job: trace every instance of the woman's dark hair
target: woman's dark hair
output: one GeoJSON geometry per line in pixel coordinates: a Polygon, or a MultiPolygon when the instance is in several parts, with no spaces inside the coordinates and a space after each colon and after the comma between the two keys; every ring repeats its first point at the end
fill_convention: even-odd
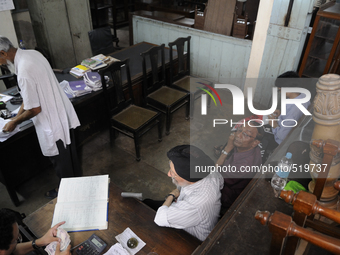
{"type": "Polygon", "coordinates": [[[16,218],[14,213],[10,210],[3,208],[1,209],[0,210],[0,250],[8,250],[10,246],[11,242],[13,238],[13,224],[16,223],[16,218]]]}
{"type": "Polygon", "coordinates": [[[285,87],[297,87],[301,86],[300,83],[301,83],[300,77],[297,72],[292,71],[288,71],[284,73],[280,75],[279,75],[275,81],[275,86],[280,88],[285,87]],[[294,79],[291,79],[292,77],[294,79]],[[290,79],[288,79],[289,77],[290,79]]]}

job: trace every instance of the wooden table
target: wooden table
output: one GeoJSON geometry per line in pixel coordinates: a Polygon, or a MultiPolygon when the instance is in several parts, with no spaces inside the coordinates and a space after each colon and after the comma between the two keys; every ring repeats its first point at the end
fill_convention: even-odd
{"type": "MultiPolygon", "coordinates": [[[[104,240],[108,245],[106,251],[117,242],[115,236],[123,232],[128,227],[140,238],[147,244],[137,253],[141,255],[151,252],[155,252],[161,255],[182,255],[191,254],[201,243],[198,239],[192,236],[183,230],[179,230],[175,229],[157,226],[154,222],[155,212],[150,208],[141,202],[133,198],[122,198],[120,194],[121,190],[111,182],[110,186],[109,207],[109,213],[108,218],[109,222],[107,230],[94,231],[76,232],[69,233],[72,241],[72,247],[88,239],[94,233],[104,240]]],[[[25,218],[24,222],[37,237],[42,237],[51,226],[54,209],[57,200],[56,198],[25,218]]]]}
{"type": "Polygon", "coordinates": [[[142,0],[136,0],[135,3],[135,10],[136,10],[159,11],[178,14],[183,15],[188,18],[194,18],[195,8],[193,7],[188,7],[175,5],[171,4],[171,1],[167,1],[149,0],[148,1],[142,0]]]}
{"type": "MultiPolygon", "coordinates": [[[[41,151],[33,124],[31,122],[23,131],[16,134],[4,142],[0,142],[0,154],[2,159],[2,163],[0,167],[0,180],[6,187],[12,201],[17,206],[20,204],[15,190],[19,185],[36,175],[50,164],[49,159],[43,156],[41,151]]],[[[105,109],[105,103],[102,90],[76,98],[72,98],[71,101],[76,111],[81,124],[76,130],[75,135],[76,145],[79,148],[94,136],[104,129],[108,123],[106,114],[103,109],[105,109]]],[[[145,42],[142,42],[126,48],[110,55],[116,58],[123,60],[130,57],[130,65],[135,103],[140,105],[142,102],[142,83],[143,79],[142,68],[142,58],[139,54],[156,45],[145,42]]],[[[78,80],[69,74],[56,74],[57,78],[59,82],[63,80],[78,80]]],[[[169,49],[166,49],[165,56],[166,68],[169,68],[169,49]]],[[[1,93],[8,94],[17,88],[11,88],[1,93]]],[[[12,110],[19,106],[14,106],[8,103],[7,107],[12,110]]],[[[113,89],[108,90],[113,92],[113,89]]]]}

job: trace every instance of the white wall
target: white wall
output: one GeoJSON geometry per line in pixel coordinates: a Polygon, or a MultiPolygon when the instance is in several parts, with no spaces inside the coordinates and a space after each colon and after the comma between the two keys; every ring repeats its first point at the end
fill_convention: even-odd
{"type": "MultiPolygon", "coordinates": [[[[311,16],[314,0],[295,0],[293,6],[290,21],[287,27],[284,27],[284,23],[288,7],[289,1],[285,0],[274,0],[272,9],[262,60],[259,64],[260,66],[255,94],[254,97],[254,101],[262,105],[267,106],[271,103],[271,96],[272,92],[270,88],[273,87],[276,77],[282,73],[288,71],[296,71],[300,60],[304,43],[306,38],[311,16]]],[[[273,0],[264,0],[268,2],[273,0]]]]}
{"type": "Polygon", "coordinates": [[[133,16],[133,32],[134,44],[144,41],[160,45],[164,42],[167,47],[169,42],[175,41],[178,37],[184,37],[191,36],[191,74],[210,79],[220,83],[232,83],[242,88],[243,87],[251,49],[252,41],[237,38],[195,29],[159,21],[139,16],[133,16]]]}
{"type": "Polygon", "coordinates": [[[259,12],[257,24],[264,24],[263,20],[267,20],[267,25],[259,29],[255,29],[254,41],[245,40],[172,24],[137,16],[133,16],[133,28],[134,44],[143,41],[151,42],[156,44],[167,43],[174,40],[178,37],[192,35],[192,49],[191,53],[192,73],[203,77],[212,78],[221,83],[232,83],[243,89],[247,77],[253,79],[247,85],[254,87],[254,102],[266,107],[271,103],[271,89],[277,76],[285,71],[296,70],[300,59],[307,32],[308,26],[310,22],[313,0],[295,0],[292,10],[290,20],[288,27],[284,27],[284,21],[287,13],[289,0],[261,0],[260,7],[259,12]],[[254,44],[253,52],[255,57],[250,61],[250,52],[254,44]]]}

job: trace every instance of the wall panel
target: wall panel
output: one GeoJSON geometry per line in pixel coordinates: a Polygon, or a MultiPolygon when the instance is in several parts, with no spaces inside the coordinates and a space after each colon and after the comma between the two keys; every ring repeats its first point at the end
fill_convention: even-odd
{"type": "Polygon", "coordinates": [[[134,44],[144,41],[156,44],[164,43],[167,47],[169,42],[173,41],[179,37],[184,37],[191,36],[191,74],[212,79],[219,83],[226,83],[235,78],[238,82],[236,85],[242,88],[245,77],[249,59],[252,41],[232,37],[213,33],[163,22],[139,16],[133,16],[133,40],[134,44]]]}

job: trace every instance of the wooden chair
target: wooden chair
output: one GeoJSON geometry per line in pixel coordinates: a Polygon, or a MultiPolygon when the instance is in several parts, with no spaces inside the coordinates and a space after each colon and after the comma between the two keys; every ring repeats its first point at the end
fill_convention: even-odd
{"type": "Polygon", "coordinates": [[[101,54],[99,53],[106,55],[111,53],[117,50],[113,45],[113,42],[116,42],[116,46],[118,47],[118,43],[119,41],[116,35],[112,35],[110,26],[106,26],[106,27],[97,28],[93,30],[88,32],[91,48],[93,56],[94,55],[101,54]]]}
{"type": "Polygon", "coordinates": [[[234,18],[233,25],[232,36],[235,37],[243,39],[245,39],[248,35],[247,36],[248,31],[248,27],[250,24],[250,22],[248,22],[248,17],[247,13],[245,16],[240,16],[235,13],[234,14],[234,18]]]}
{"type": "Polygon", "coordinates": [[[129,137],[134,139],[136,155],[136,160],[140,162],[140,148],[139,141],[140,137],[150,130],[156,125],[158,125],[158,140],[162,141],[161,125],[160,118],[160,113],[141,107],[134,105],[134,97],[132,89],[129,64],[129,58],[123,61],[115,62],[109,66],[99,71],[103,86],[103,90],[107,104],[107,110],[110,120],[110,141],[113,142],[115,138],[115,130],[129,137]],[[105,85],[105,75],[111,76],[114,85],[115,93],[109,93],[105,85]],[[125,66],[128,92],[128,99],[125,98],[123,88],[124,73],[122,73],[122,68],[125,66]]]}
{"type": "Polygon", "coordinates": [[[196,5],[195,9],[195,13],[194,20],[195,18],[194,28],[204,30],[204,24],[206,12],[206,8],[204,8],[204,11],[199,11],[196,5]]]}
{"type": "MultiPolygon", "coordinates": [[[[211,92],[213,84],[210,82],[204,79],[190,75],[190,44],[191,36],[184,38],[179,38],[174,41],[169,43],[170,53],[170,83],[174,88],[190,93],[190,117],[193,118],[194,110],[194,102],[204,91],[198,87],[200,87],[207,90],[211,92]],[[175,71],[174,57],[173,54],[174,50],[177,50],[178,67],[175,71]],[[187,50],[185,54],[185,44],[187,45],[187,50]]],[[[209,106],[210,104],[211,98],[209,96],[208,101],[209,106]]]]}
{"type": "Polygon", "coordinates": [[[152,48],[145,52],[141,53],[143,60],[142,66],[143,70],[143,89],[144,93],[143,95],[145,104],[161,112],[166,115],[166,136],[170,133],[171,118],[171,114],[180,108],[185,105],[187,106],[186,111],[186,120],[189,116],[189,100],[190,94],[176,89],[165,86],[165,62],[164,49],[165,45],[163,44],[159,46],[152,47],[152,48]],[[149,77],[147,74],[147,62],[151,64],[151,74],[149,77]]]}

